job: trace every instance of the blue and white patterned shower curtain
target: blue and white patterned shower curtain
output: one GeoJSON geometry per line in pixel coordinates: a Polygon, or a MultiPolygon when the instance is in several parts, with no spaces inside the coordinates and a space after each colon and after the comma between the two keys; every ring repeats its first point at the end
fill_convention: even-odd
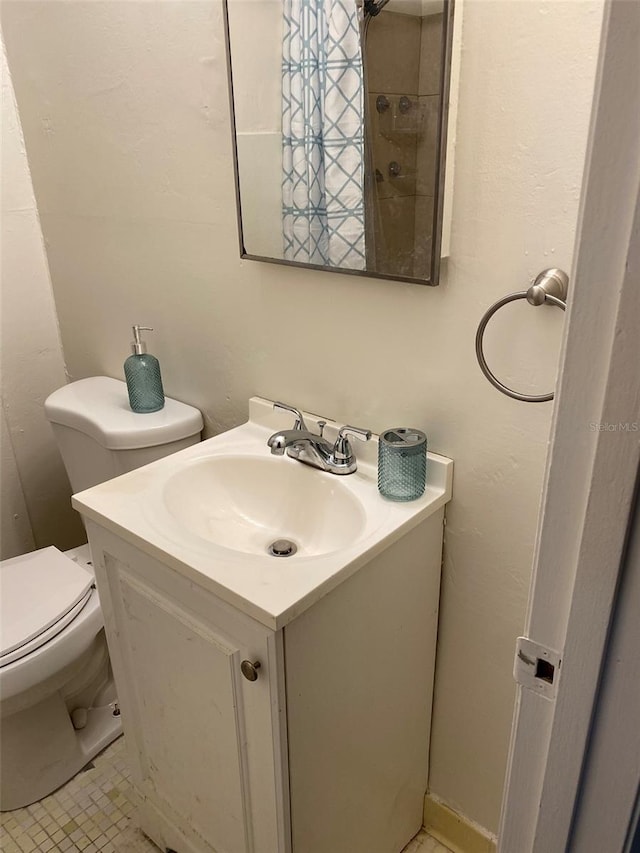
{"type": "Polygon", "coordinates": [[[284,0],[283,65],[283,226],[285,259],[294,261],[359,269],[365,268],[364,197],[364,86],[356,0],[284,0]]]}

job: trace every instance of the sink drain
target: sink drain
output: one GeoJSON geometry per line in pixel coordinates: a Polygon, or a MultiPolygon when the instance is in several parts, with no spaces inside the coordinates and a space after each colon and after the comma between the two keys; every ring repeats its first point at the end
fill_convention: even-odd
{"type": "Polygon", "coordinates": [[[297,551],[297,546],[293,541],[286,539],[277,539],[267,547],[267,552],[271,555],[277,557],[288,557],[294,555],[297,551]]]}

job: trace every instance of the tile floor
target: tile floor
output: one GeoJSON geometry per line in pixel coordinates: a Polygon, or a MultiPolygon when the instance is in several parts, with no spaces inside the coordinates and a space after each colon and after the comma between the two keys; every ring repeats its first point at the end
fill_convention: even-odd
{"type": "MultiPolygon", "coordinates": [[[[74,853],[78,851],[89,853],[158,853],[158,849],[137,826],[128,769],[124,749],[124,739],[121,737],[94,759],[93,763],[56,792],[39,802],[25,808],[0,814],[0,850],[4,853],[74,853]]],[[[405,849],[402,853],[449,853],[448,849],[425,833],[420,833],[405,849]]]]}

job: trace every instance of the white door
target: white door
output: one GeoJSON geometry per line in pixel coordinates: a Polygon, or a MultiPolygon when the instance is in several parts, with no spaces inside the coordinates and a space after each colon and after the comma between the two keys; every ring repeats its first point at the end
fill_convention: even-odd
{"type": "MultiPolygon", "coordinates": [[[[599,809],[615,813],[605,849],[583,835],[585,812],[581,798],[589,790],[596,764],[583,758],[593,746],[592,722],[624,558],[640,458],[640,3],[615,0],[606,7],[598,75],[567,324],[563,367],[559,380],[525,636],[558,655],[559,665],[540,674],[553,682],[553,689],[519,686],[499,837],[500,853],[565,853],[614,853],[624,850],[635,797],[613,797],[614,788],[599,809]]],[[[639,780],[638,724],[620,733],[629,748],[618,751],[619,773],[639,780]]]]}

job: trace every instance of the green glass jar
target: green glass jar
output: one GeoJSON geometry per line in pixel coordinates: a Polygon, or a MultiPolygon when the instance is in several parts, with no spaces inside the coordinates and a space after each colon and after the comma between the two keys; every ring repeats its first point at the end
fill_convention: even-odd
{"type": "Polygon", "coordinates": [[[419,498],[424,492],[426,484],[426,464],[427,438],[424,432],[416,429],[404,428],[387,429],[380,434],[378,449],[378,488],[381,495],[393,501],[410,501],[419,498]]]}

